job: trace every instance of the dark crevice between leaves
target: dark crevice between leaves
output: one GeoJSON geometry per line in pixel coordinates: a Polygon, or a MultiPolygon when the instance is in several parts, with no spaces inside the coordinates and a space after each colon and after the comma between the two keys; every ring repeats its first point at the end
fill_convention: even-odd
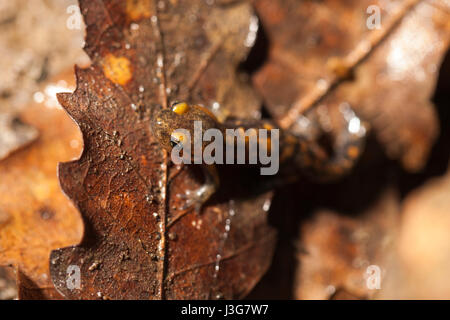
{"type": "Polygon", "coordinates": [[[265,29],[264,25],[262,25],[261,19],[255,14],[259,20],[259,28],[255,42],[246,59],[239,65],[238,70],[247,73],[251,75],[260,69],[267,60],[270,46],[271,46],[271,42],[265,29]]]}
{"type": "MultiPolygon", "coordinates": [[[[259,28],[257,34],[256,40],[247,57],[238,67],[238,72],[246,74],[249,78],[263,66],[266,62],[268,58],[269,53],[269,49],[271,46],[271,42],[259,16],[255,13],[259,20],[259,28]]],[[[270,118],[270,115],[264,102],[261,107],[261,114],[262,118],[270,118]]]]}

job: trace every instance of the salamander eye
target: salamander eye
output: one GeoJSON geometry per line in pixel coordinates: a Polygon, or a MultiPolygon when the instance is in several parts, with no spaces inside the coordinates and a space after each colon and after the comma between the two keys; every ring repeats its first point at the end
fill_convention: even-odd
{"type": "Polygon", "coordinates": [[[185,137],[183,133],[176,131],[174,131],[170,136],[170,144],[172,147],[172,148],[178,145],[181,145],[184,141],[185,143],[185,137]]]}
{"type": "Polygon", "coordinates": [[[171,135],[170,140],[170,144],[172,148],[173,148],[181,143],[181,139],[178,137],[174,135],[171,135]]]}

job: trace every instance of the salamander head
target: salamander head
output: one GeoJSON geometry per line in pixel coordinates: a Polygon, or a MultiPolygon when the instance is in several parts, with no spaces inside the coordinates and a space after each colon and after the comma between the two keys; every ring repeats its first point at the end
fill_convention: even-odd
{"type": "Polygon", "coordinates": [[[178,129],[183,129],[189,132],[192,146],[191,149],[193,153],[194,128],[194,124],[196,121],[200,121],[202,126],[202,137],[206,130],[213,128],[217,128],[219,125],[214,115],[207,109],[201,106],[191,105],[185,102],[176,102],[169,108],[156,111],[151,120],[151,130],[158,141],[163,148],[170,152],[177,144],[182,143],[184,138],[180,133],[178,129]]]}

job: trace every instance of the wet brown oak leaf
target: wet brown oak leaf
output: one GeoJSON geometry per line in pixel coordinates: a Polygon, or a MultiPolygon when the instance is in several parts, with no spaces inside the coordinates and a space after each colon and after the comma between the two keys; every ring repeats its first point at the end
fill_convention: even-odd
{"type": "Polygon", "coordinates": [[[250,6],[245,3],[226,3],[202,1],[79,1],[87,28],[86,51],[92,59],[92,66],[86,69],[76,68],[77,88],[73,94],[62,94],[58,96],[60,102],[80,127],[84,141],[84,150],[79,160],[59,165],[60,183],[65,193],[72,199],[82,215],[85,227],[83,239],[79,245],[53,251],[50,260],[51,276],[55,287],[68,299],[167,299],[242,298],[253,288],[270,264],[274,248],[275,232],[266,222],[271,195],[266,193],[246,198],[220,197],[228,187],[223,186],[213,200],[197,215],[193,211],[183,215],[180,210],[184,203],[177,195],[199,186],[203,182],[192,167],[176,168],[155,140],[148,128],[152,110],[159,105],[167,108],[174,100],[187,100],[207,106],[220,106],[224,114],[234,113],[249,117],[258,116],[260,103],[255,95],[236,73],[236,67],[246,56],[251,46],[250,21],[255,19],[250,6]],[[69,266],[78,266],[81,271],[81,285],[79,289],[67,285],[69,266]]]}
{"type": "MultiPolygon", "coordinates": [[[[48,97],[41,103],[33,103],[22,112],[20,117],[23,122],[36,128],[39,134],[36,140],[27,146],[11,154],[0,162],[0,265],[4,266],[8,265],[13,266],[16,271],[18,292],[19,299],[62,299],[61,295],[55,290],[50,278],[48,259],[51,250],[80,241],[82,233],[82,222],[75,208],[61,191],[56,173],[56,169],[58,162],[71,160],[81,153],[81,135],[78,128],[61,108],[47,107],[48,97]]],[[[57,80],[64,80],[66,84],[74,86],[74,77],[71,71],[57,76],[57,80]]],[[[46,85],[59,87],[58,81],[51,81],[46,85]]],[[[57,105],[55,96],[53,102],[57,105]]]]}
{"type": "Polygon", "coordinates": [[[267,61],[254,77],[254,83],[266,101],[270,113],[279,120],[280,126],[296,128],[305,122],[297,122],[298,116],[308,111],[327,108],[333,113],[343,103],[350,103],[361,116],[370,121],[378,138],[391,158],[399,159],[405,168],[412,171],[420,170],[425,163],[439,129],[434,107],[430,100],[434,91],[441,62],[448,47],[450,36],[449,2],[444,0],[421,1],[417,0],[382,1],[364,0],[336,1],[254,0],[255,5],[266,31],[270,47],[267,61]],[[376,8],[381,9],[380,29],[368,30],[367,21],[372,24],[376,8]]]}

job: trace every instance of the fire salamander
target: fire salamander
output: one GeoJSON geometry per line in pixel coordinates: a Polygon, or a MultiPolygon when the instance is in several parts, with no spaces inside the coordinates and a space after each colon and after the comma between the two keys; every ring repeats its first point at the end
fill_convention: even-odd
{"type": "MultiPolygon", "coordinates": [[[[334,140],[332,147],[332,152],[327,152],[318,140],[317,135],[317,125],[302,115],[303,130],[278,130],[276,124],[269,120],[255,120],[227,119],[221,122],[210,110],[205,107],[197,105],[191,105],[185,102],[176,102],[169,108],[156,110],[151,121],[151,128],[154,135],[161,146],[170,153],[176,148],[186,146],[186,135],[179,134],[179,129],[185,130],[192,138],[196,134],[195,123],[201,123],[202,138],[209,129],[213,129],[222,134],[224,146],[230,143],[227,131],[231,129],[241,134],[244,139],[244,148],[247,160],[251,151],[251,141],[256,141],[259,149],[265,149],[266,154],[273,152],[273,136],[272,131],[277,131],[278,146],[278,163],[283,166],[292,165],[304,172],[325,181],[334,180],[348,173],[357,161],[364,147],[367,125],[359,118],[348,104],[342,104],[340,108],[345,124],[334,140]],[[262,137],[259,129],[264,129],[268,132],[266,136],[262,137]]],[[[189,190],[182,196],[186,202],[183,210],[194,208],[198,213],[203,204],[215,193],[219,186],[219,177],[215,164],[202,161],[205,177],[204,185],[195,190],[189,190]]],[[[188,159],[194,159],[194,142],[191,138],[190,145],[188,159]]],[[[202,139],[200,145],[202,153],[206,149],[209,143],[208,139],[202,139]]],[[[233,146],[237,146],[236,140],[232,137],[233,146]]],[[[235,160],[239,152],[233,152],[235,160]]]]}

